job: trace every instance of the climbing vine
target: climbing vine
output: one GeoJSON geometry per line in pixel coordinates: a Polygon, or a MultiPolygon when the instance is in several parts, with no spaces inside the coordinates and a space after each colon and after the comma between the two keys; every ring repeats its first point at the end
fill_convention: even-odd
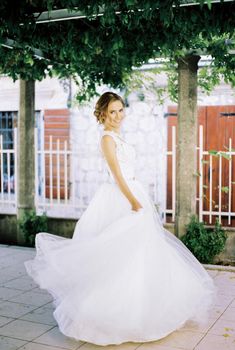
{"type": "Polygon", "coordinates": [[[96,93],[96,85],[107,84],[117,88],[125,87],[126,76],[132,72],[134,67],[139,67],[151,58],[164,57],[173,60],[188,53],[192,54],[200,52],[210,54],[213,58],[213,69],[224,76],[225,80],[234,83],[234,77],[235,63],[234,56],[229,53],[229,46],[225,44],[225,40],[233,42],[234,38],[234,20],[235,6],[234,2],[225,2],[215,3],[201,0],[193,6],[181,6],[189,1],[165,0],[122,0],[118,1],[98,0],[89,1],[83,0],[22,0],[18,2],[3,0],[0,4],[0,72],[9,75],[15,80],[19,78],[41,80],[47,75],[52,76],[56,75],[60,78],[73,77],[80,87],[79,100],[87,99],[96,93]],[[79,11],[84,14],[83,18],[64,21],[45,23],[36,23],[37,19],[43,11],[49,11],[57,9],[67,9],[72,12],[79,11]]]}

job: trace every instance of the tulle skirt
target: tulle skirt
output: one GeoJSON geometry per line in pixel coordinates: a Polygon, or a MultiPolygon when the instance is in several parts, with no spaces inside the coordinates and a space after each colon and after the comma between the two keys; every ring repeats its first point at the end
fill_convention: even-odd
{"type": "Polygon", "coordinates": [[[36,254],[34,258],[25,262],[26,271],[42,289],[46,289],[53,297],[54,309],[53,314],[62,333],[69,337],[99,345],[118,344],[125,342],[145,342],[159,339],[182,327],[188,319],[202,325],[207,322],[210,309],[217,297],[217,288],[210,276],[202,265],[179,239],[163,227],[158,212],[142,184],[137,180],[128,180],[128,186],[144,208],[136,212],[131,210],[131,205],[115,183],[104,183],[98,188],[89,205],[77,223],[72,239],[66,238],[45,232],[41,232],[36,235],[36,254]]]}

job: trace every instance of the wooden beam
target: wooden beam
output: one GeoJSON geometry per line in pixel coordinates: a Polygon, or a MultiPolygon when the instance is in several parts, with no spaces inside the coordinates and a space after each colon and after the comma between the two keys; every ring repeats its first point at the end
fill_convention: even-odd
{"type": "MultiPolygon", "coordinates": [[[[44,11],[40,13],[34,13],[35,21],[38,24],[53,22],[64,21],[78,19],[83,19],[89,17],[83,13],[84,12],[78,10],[75,6],[74,10],[71,10],[66,8],[48,11],[44,11]]],[[[185,1],[178,6],[182,7],[197,6],[201,5],[201,3],[197,1],[188,0],[190,1],[185,1]]],[[[102,16],[104,15],[104,11],[103,7],[99,6],[99,12],[96,14],[92,15],[92,17],[102,16]]],[[[213,4],[222,3],[221,0],[211,0],[211,4],[213,4]]],[[[227,2],[233,2],[233,0],[224,0],[223,3],[227,2]]],[[[121,11],[115,11],[116,14],[121,14],[121,11]]],[[[139,9],[137,10],[141,12],[145,10],[139,9]]],[[[133,10],[129,10],[128,12],[134,12],[133,10]]],[[[176,8],[176,5],[171,6],[176,8]]]]}

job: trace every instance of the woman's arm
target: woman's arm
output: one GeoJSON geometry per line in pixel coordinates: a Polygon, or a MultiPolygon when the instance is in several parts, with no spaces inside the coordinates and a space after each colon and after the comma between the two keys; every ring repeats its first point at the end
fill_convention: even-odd
{"type": "Polygon", "coordinates": [[[112,137],[108,135],[104,135],[101,140],[101,147],[105,158],[114,177],[114,178],[123,194],[124,194],[129,201],[131,205],[133,210],[137,211],[138,209],[142,208],[141,204],[138,201],[134,196],[130,190],[122,174],[118,160],[116,154],[116,146],[115,142],[112,137]]]}

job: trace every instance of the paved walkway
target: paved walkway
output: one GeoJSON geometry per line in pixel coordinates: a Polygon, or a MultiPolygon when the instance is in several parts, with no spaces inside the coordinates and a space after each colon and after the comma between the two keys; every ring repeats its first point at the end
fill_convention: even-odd
{"type": "Polygon", "coordinates": [[[217,270],[208,270],[215,280],[220,289],[220,297],[217,303],[213,308],[211,312],[209,321],[207,325],[203,327],[196,327],[189,324],[183,328],[172,333],[166,337],[157,341],[145,343],[136,343],[130,342],[115,346],[111,345],[104,347],[81,341],[76,341],[61,334],[54,319],[52,314],[53,310],[52,299],[50,295],[44,290],[39,289],[32,280],[26,273],[23,262],[33,257],[35,253],[35,249],[14,246],[0,245],[0,350],[58,350],[67,349],[74,350],[79,349],[84,350],[102,348],[110,348],[135,350],[133,349],[144,350],[150,349],[165,350],[181,349],[188,350],[235,350],[235,267],[231,271],[217,270]]]}

